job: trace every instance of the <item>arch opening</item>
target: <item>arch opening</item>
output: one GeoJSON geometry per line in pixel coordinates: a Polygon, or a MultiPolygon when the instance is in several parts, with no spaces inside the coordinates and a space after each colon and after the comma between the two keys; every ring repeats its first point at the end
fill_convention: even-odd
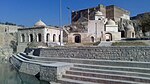
{"type": "Polygon", "coordinates": [[[75,43],[81,43],[81,35],[76,35],[75,38],[75,43]]]}

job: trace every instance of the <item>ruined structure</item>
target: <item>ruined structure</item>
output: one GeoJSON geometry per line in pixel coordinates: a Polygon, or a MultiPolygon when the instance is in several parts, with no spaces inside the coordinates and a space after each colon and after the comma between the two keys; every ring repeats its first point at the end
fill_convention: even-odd
{"type": "Polygon", "coordinates": [[[0,56],[10,56],[11,53],[12,55],[12,53],[17,51],[17,33],[19,28],[21,28],[21,26],[14,25],[6,23],[2,23],[4,24],[0,23],[0,56]]]}
{"type": "Polygon", "coordinates": [[[121,8],[114,5],[107,6],[101,5],[96,6],[98,7],[89,8],[77,11],[72,12],[72,23],[76,22],[82,17],[84,17],[84,20],[82,21],[94,20],[95,18],[95,12],[100,11],[103,13],[104,17],[106,17],[106,18],[114,20],[116,22],[120,21],[120,18],[128,19],[129,21],[130,17],[130,12],[126,10],[121,8]]]}

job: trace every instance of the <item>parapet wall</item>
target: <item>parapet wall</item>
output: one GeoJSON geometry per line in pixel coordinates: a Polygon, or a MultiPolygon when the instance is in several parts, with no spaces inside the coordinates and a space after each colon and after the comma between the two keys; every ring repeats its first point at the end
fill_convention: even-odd
{"type": "Polygon", "coordinates": [[[135,61],[150,62],[150,47],[58,47],[60,48],[55,47],[55,48],[44,49],[40,49],[40,56],[43,57],[48,57],[65,58],[77,58],[88,59],[92,59],[109,60],[118,60],[131,61],[135,61]]]}

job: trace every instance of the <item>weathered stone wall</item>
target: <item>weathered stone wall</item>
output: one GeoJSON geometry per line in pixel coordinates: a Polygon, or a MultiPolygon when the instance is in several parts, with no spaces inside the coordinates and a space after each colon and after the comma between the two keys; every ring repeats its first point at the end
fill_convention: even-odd
{"type": "Polygon", "coordinates": [[[9,46],[11,43],[11,41],[15,41],[16,43],[17,39],[17,34],[16,34],[18,30],[16,30],[20,27],[16,26],[6,25],[1,25],[0,23],[0,47],[2,47],[9,46]]]}
{"type": "Polygon", "coordinates": [[[9,48],[0,48],[0,57],[7,57],[12,55],[13,53],[13,49],[12,49],[8,47],[9,48]]]}
{"type": "Polygon", "coordinates": [[[76,22],[82,17],[87,18],[83,21],[91,20],[94,20],[95,18],[95,12],[97,11],[101,11],[104,15],[105,17],[106,15],[106,7],[102,5],[98,5],[98,6],[92,8],[88,8],[86,9],[80,10],[73,12],[72,13],[72,22],[76,22]]]}
{"type": "Polygon", "coordinates": [[[51,57],[62,58],[60,57],[65,58],[76,58],[93,59],[114,60],[120,60],[133,61],[137,61],[150,62],[150,47],[62,47],[64,48],[60,47],[62,48],[58,48],[42,49],[40,51],[40,56],[43,57],[51,57]]]}
{"type": "Polygon", "coordinates": [[[39,73],[40,71],[40,65],[32,63],[24,62],[21,64],[20,70],[19,68],[19,72],[26,73],[26,74],[35,75],[39,73]]]}

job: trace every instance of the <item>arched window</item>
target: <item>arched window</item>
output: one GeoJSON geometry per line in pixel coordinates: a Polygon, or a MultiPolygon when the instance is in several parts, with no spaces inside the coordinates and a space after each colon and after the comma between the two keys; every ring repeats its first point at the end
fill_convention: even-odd
{"type": "Polygon", "coordinates": [[[61,42],[61,36],[59,34],[59,42],[61,42]]]}
{"type": "Polygon", "coordinates": [[[29,42],[33,42],[33,34],[30,34],[29,37],[29,42]]]}
{"type": "Polygon", "coordinates": [[[39,32],[37,39],[37,42],[41,42],[42,40],[42,36],[39,32]]]}
{"type": "Polygon", "coordinates": [[[21,36],[21,42],[25,42],[25,35],[23,33],[21,36]]]}
{"type": "Polygon", "coordinates": [[[46,41],[49,42],[50,36],[49,32],[46,36],[46,41]]]}
{"type": "Polygon", "coordinates": [[[91,40],[91,42],[94,42],[94,37],[92,35],[91,40]]]}
{"type": "Polygon", "coordinates": [[[56,35],[54,33],[53,38],[53,42],[57,41],[56,40],[56,35]]]}

